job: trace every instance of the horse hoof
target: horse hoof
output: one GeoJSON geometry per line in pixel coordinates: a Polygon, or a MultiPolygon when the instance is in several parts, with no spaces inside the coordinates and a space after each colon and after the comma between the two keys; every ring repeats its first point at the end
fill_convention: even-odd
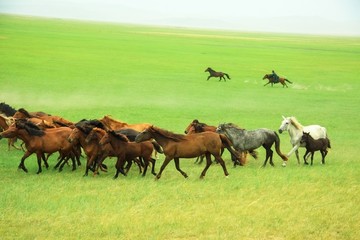
{"type": "Polygon", "coordinates": [[[282,164],[283,167],[286,167],[287,165],[284,161],[282,164]]]}

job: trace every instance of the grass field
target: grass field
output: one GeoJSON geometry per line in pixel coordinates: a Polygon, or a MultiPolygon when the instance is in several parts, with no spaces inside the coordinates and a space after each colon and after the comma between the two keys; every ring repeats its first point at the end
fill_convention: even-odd
{"type": "MultiPolygon", "coordinates": [[[[194,118],[212,125],[227,122],[233,122],[247,129],[266,128],[277,130],[284,115],[297,117],[302,124],[321,124],[327,128],[332,145],[325,165],[320,165],[320,153],[315,154],[314,166],[297,165],[295,156],[291,156],[287,168],[282,168],[280,156],[274,155],[275,167],[260,168],[266,152],[259,148],[260,160],[250,159],[245,167],[233,168],[227,152],[224,156],[231,177],[225,178],[220,166],[214,165],[210,167],[205,180],[199,180],[204,165],[195,165],[191,159],[181,161],[182,168],[190,177],[185,180],[176,170],[173,163],[168,164],[159,182],[149,174],[143,179],[133,167],[128,175],[113,181],[114,159],[105,160],[111,169],[97,177],[83,177],[84,165],[72,173],[70,166],[60,173],[51,168],[38,175],[35,155],[25,161],[29,174],[17,169],[22,153],[15,150],[7,151],[7,141],[0,140],[0,235],[2,239],[112,239],[116,238],[127,239],[358,239],[360,235],[360,184],[359,141],[360,38],[269,34],[136,26],[0,15],[0,100],[16,108],[23,107],[30,111],[44,111],[76,122],[82,119],[100,118],[107,114],[130,123],[148,122],[180,134],[194,118]],[[263,87],[262,76],[272,70],[294,82],[287,90],[278,85],[263,87]],[[206,82],[207,74],[203,71],[208,67],[229,73],[232,79],[225,83],[212,79],[206,82]]],[[[286,153],[291,149],[288,133],[284,133],[280,135],[282,151],[286,153]]],[[[161,156],[156,167],[157,171],[165,157],[161,156]]],[[[55,156],[49,160],[52,167],[56,161],[55,156]]]]}

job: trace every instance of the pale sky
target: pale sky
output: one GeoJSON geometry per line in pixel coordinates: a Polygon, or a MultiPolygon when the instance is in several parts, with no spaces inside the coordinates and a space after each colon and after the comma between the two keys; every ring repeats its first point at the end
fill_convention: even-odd
{"type": "Polygon", "coordinates": [[[350,35],[360,35],[360,0],[259,0],[0,0],[0,12],[49,17],[128,23],[171,26],[228,29],[243,31],[287,32],[296,33],[350,35]]]}

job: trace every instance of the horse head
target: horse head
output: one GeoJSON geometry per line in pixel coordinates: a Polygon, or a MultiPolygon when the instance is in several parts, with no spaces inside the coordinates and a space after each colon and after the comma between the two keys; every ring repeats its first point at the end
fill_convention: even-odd
{"type": "Polygon", "coordinates": [[[312,138],[310,134],[310,132],[304,132],[303,130],[303,134],[300,141],[301,144],[308,142],[309,139],[313,139],[312,138]]]}
{"type": "Polygon", "coordinates": [[[137,143],[149,140],[152,138],[153,138],[151,131],[151,130],[155,130],[153,128],[153,126],[152,126],[147,129],[139,133],[135,138],[135,142],[137,142],[137,143]]]}
{"type": "Polygon", "coordinates": [[[282,116],[283,120],[281,123],[281,124],[278,130],[280,134],[283,132],[288,130],[290,123],[291,123],[290,118],[289,118],[282,116]]]}

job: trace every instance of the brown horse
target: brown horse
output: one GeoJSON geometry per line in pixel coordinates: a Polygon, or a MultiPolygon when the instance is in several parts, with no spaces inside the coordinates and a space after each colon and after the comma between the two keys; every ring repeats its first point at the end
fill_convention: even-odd
{"type": "Polygon", "coordinates": [[[72,131],[68,138],[69,142],[73,144],[80,144],[80,145],[83,149],[87,157],[87,161],[86,168],[84,176],[87,176],[90,168],[95,162],[96,164],[99,158],[100,158],[101,148],[97,141],[89,141],[88,144],[85,140],[88,134],[80,128],[76,127],[72,131]]]}
{"type": "Polygon", "coordinates": [[[20,108],[14,115],[13,117],[17,119],[31,119],[32,122],[36,124],[40,123],[42,120],[46,127],[69,127],[74,128],[74,124],[70,121],[59,116],[50,115],[46,113],[42,112],[29,112],[23,108],[20,108]]]}
{"type": "Polygon", "coordinates": [[[125,128],[130,128],[140,132],[151,126],[151,124],[147,123],[130,124],[111,118],[108,114],[101,119],[100,120],[105,126],[107,130],[119,130],[125,128]]]}
{"type": "MultiPolygon", "coordinates": [[[[216,132],[217,127],[208,125],[204,123],[200,123],[196,118],[192,123],[190,123],[188,127],[185,129],[185,133],[190,134],[203,132],[208,131],[212,132],[216,132]]],[[[235,168],[237,164],[238,165],[243,166],[246,164],[247,158],[247,151],[243,151],[245,152],[237,153],[240,154],[240,158],[239,159],[235,158],[234,159],[232,155],[232,160],[235,168]]],[[[199,164],[202,163],[203,159],[203,156],[201,156],[200,159],[199,164]]],[[[224,146],[223,146],[221,151],[221,155],[222,155],[224,150],[224,146]]],[[[197,162],[199,158],[196,158],[198,159],[194,162],[196,163],[197,162]]]]}
{"type": "MultiPolygon", "coordinates": [[[[144,161],[144,170],[142,176],[146,176],[147,168],[150,162],[152,162],[152,174],[156,176],[155,169],[155,160],[151,158],[151,155],[154,150],[153,144],[149,141],[138,143],[134,142],[130,142],[126,136],[112,130],[105,133],[101,139],[99,143],[101,145],[110,144],[114,150],[117,157],[116,168],[116,173],[114,178],[118,178],[119,172],[126,176],[126,174],[123,168],[126,161],[130,161],[129,163],[137,158],[142,158],[144,161]]],[[[103,131],[105,130],[94,128],[93,131],[103,131]]]]}
{"type": "MultiPolygon", "coordinates": [[[[0,114],[0,128],[4,129],[2,130],[7,130],[11,124],[13,124],[15,121],[16,120],[12,117],[8,117],[2,114],[0,114]]],[[[15,138],[8,138],[8,151],[10,151],[11,146],[16,149],[19,150],[25,150],[20,147],[17,147],[15,144],[15,143],[17,140],[16,136],[15,138]]]]}
{"type": "MultiPolygon", "coordinates": [[[[85,140],[86,144],[88,144],[92,141],[99,145],[100,149],[98,153],[99,154],[94,171],[94,175],[98,174],[100,167],[104,172],[103,165],[104,167],[103,161],[108,157],[117,157],[117,154],[113,147],[112,147],[110,143],[104,144],[100,144],[101,139],[105,136],[106,132],[106,131],[101,128],[94,127],[91,131],[90,131],[85,140]]],[[[127,159],[127,164],[125,168],[125,174],[129,171],[133,161],[137,164],[139,168],[139,172],[142,173],[141,166],[142,166],[141,161],[137,158],[133,159],[127,159]]]]}
{"type": "Polygon", "coordinates": [[[292,84],[292,82],[285,78],[281,77],[280,77],[277,79],[276,80],[273,74],[265,74],[263,78],[263,80],[268,79],[268,83],[265,84],[264,86],[265,86],[271,83],[271,86],[273,86],[273,84],[276,84],[280,82],[283,86],[284,88],[286,85],[287,89],[288,87],[286,83],[287,82],[291,84],[292,84]]]}
{"type": "Polygon", "coordinates": [[[136,142],[146,141],[152,138],[162,146],[165,156],[166,156],[159,173],[157,174],[156,179],[160,179],[162,172],[170,161],[174,159],[176,168],[186,179],[188,175],[180,169],[179,160],[181,158],[192,158],[200,156],[205,153],[206,157],[206,165],[199,178],[204,178],[207,170],[212,163],[210,158],[212,154],[222,167],[226,177],[229,175],[226,168],[224,160],[220,157],[221,148],[223,144],[227,147],[231,154],[237,156],[236,152],[231,148],[229,140],[223,135],[211,132],[206,132],[188,135],[176,134],[173,133],[154,126],[153,126],[139,134],[136,138],[136,142]]]}
{"type": "MultiPolygon", "coordinates": [[[[70,128],[64,127],[59,128],[49,129],[45,131],[41,129],[32,123],[25,120],[18,120],[5,131],[0,134],[0,139],[1,137],[10,138],[17,137],[24,141],[27,150],[21,159],[19,166],[22,169],[26,172],[28,172],[24,164],[25,159],[36,152],[38,165],[38,170],[37,174],[42,173],[41,163],[41,159],[43,159],[47,168],[49,168],[45,158],[44,153],[53,153],[58,151],[64,155],[69,155],[73,148],[73,146],[67,140],[72,130],[70,128]]],[[[75,162],[73,159],[73,167],[75,166],[75,162]]]]}
{"type": "Polygon", "coordinates": [[[212,77],[217,77],[221,78],[219,80],[220,82],[223,78],[226,83],[226,78],[223,76],[226,76],[230,81],[230,77],[227,73],[219,72],[218,72],[209,67],[205,70],[205,72],[209,72],[210,75],[208,76],[207,80],[208,80],[212,77]]]}
{"type": "Polygon", "coordinates": [[[216,126],[211,126],[204,123],[200,123],[197,119],[194,119],[187,127],[184,132],[185,134],[189,134],[202,132],[207,131],[216,132],[216,126]]]}

